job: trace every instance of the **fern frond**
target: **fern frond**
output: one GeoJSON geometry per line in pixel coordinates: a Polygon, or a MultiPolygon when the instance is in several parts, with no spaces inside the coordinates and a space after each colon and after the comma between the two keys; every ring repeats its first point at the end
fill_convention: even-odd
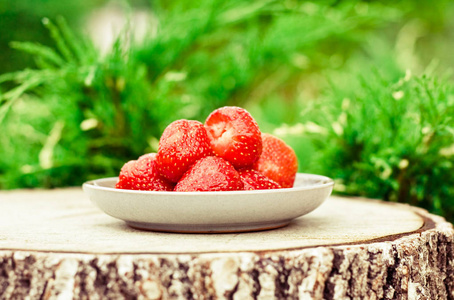
{"type": "Polygon", "coordinates": [[[10,43],[11,47],[18,50],[29,53],[37,57],[39,57],[49,62],[57,67],[61,67],[65,62],[63,58],[53,49],[49,47],[40,44],[29,42],[19,42],[15,41],[10,43]]]}
{"type": "Polygon", "coordinates": [[[33,89],[42,84],[46,82],[51,82],[53,79],[58,78],[65,73],[62,71],[54,72],[50,70],[25,70],[23,71],[9,74],[5,74],[2,79],[0,75],[0,83],[2,80],[7,81],[15,81],[20,83],[19,85],[4,93],[0,95],[0,103],[4,102],[13,101],[21,96],[28,91],[33,89]]]}
{"type": "Polygon", "coordinates": [[[85,38],[77,38],[74,33],[69,27],[65,19],[61,16],[56,19],[58,27],[60,30],[61,36],[66,43],[69,51],[74,54],[74,56],[77,60],[77,61],[82,63],[86,63],[87,53],[91,52],[90,51],[88,46],[87,48],[87,44],[84,40],[83,44],[80,40],[85,38]]]}
{"type": "Polygon", "coordinates": [[[52,22],[47,18],[44,18],[42,21],[43,24],[49,31],[56,44],[57,48],[60,52],[67,62],[74,63],[75,61],[75,56],[74,54],[69,47],[67,43],[67,41],[62,34],[60,29],[52,22]]]}

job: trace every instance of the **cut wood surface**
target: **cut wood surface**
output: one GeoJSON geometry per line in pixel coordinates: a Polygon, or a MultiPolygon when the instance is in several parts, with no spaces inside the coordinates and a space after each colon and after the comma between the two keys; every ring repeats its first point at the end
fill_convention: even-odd
{"type": "Polygon", "coordinates": [[[122,299],[286,299],[454,299],[454,231],[452,225],[442,218],[412,206],[358,198],[331,197],[315,211],[291,222],[289,226],[274,230],[246,233],[216,234],[183,234],[142,231],[128,227],[124,222],[106,215],[93,205],[79,188],[54,190],[25,190],[0,192],[0,299],[122,299]]]}

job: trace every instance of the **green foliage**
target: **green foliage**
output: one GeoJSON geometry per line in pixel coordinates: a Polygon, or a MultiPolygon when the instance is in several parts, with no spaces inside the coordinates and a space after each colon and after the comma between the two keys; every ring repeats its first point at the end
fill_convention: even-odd
{"type": "Polygon", "coordinates": [[[60,15],[65,17],[71,26],[82,26],[84,14],[88,12],[98,5],[102,4],[106,0],[93,0],[89,1],[73,0],[60,1],[48,0],[0,0],[0,27],[3,31],[0,35],[0,74],[28,67],[33,63],[33,58],[25,53],[13,49],[8,45],[10,41],[17,40],[29,40],[41,43],[50,43],[51,39],[44,27],[40,25],[40,21],[44,16],[53,19],[60,15]]]}
{"type": "Polygon", "coordinates": [[[334,87],[326,97],[303,115],[300,133],[309,138],[315,150],[312,163],[310,167],[312,171],[329,175],[336,180],[336,191],[343,193],[378,198],[393,201],[404,202],[428,208],[433,212],[440,214],[444,213],[450,219],[454,218],[454,174],[453,170],[454,162],[454,85],[432,76],[413,77],[409,71],[398,79],[387,77],[377,71],[352,81],[360,84],[340,87],[334,87]]]}
{"type": "Polygon", "coordinates": [[[176,107],[176,103],[165,102],[155,98],[148,84],[145,67],[131,57],[130,50],[125,47],[125,41],[118,39],[111,52],[105,57],[100,57],[89,41],[74,36],[62,19],[58,19],[58,26],[45,18],[44,24],[56,42],[56,49],[27,42],[13,43],[12,46],[34,55],[38,69],[28,69],[14,73],[2,75],[0,81],[13,80],[19,84],[1,96],[0,124],[6,134],[2,142],[1,152],[3,158],[1,166],[7,173],[1,178],[4,187],[30,186],[54,186],[78,184],[93,176],[116,174],[124,161],[141,154],[147,148],[150,136],[157,135],[161,130],[159,126],[176,107]],[[14,153],[14,160],[9,156],[14,153]]]}

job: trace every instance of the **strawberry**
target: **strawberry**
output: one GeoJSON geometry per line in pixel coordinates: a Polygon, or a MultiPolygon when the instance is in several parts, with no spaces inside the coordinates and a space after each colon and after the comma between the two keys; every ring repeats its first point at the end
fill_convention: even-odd
{"type": "Polygon", "coordinates": [[[277,182],[284,188],[294,187],[293,186],[298,167],[297,158],[293,149],[280,139],[269,134],[263,133],[262,138],[263,150],[259,160],[255,163],[254,168],[267,177],[277,182]]]}
{"type": "Polygon", "coordinates": [[[132,160],[124,164],[120,172],[118,184],[116,184],[116,188],[121,189],[141,190],[156,191],[173,191],[173,185],[159,175],[156,165],[156,153],[151,153],[142,156],[137,160],[132,160]]]}
{"type": "Polygon", "coordinates": [[[159,144],[157,160],[158,169],[161,175],[172,182],[177,182],[193,163],[204,157],[212,154],[212,152],[206,130],[201,122],[190,120],[177,120],[170,124],[164,131],[160,139],[159,144]]]}
{"type": "Polygon", "coordinates": [[[182,192],[193,191],[220,191],[243,190],[243,183],[238,173],[232,165],[220,157],[213,156],[209,156],[199,160],[188,170],[177,184],[174,190],[182,192]]]}
{"type": "Polygon", "coordinates": [[[261,132],[258,125],[251,115],[245,109],[238,107],[227,106],[214,110],[208,117],[205,122],[205,127],[207,131],[210,142],[215,155],[223,158],[231,163],[236,168],[248,167],[258,160],[262,150],[261,132]]]}
{"type": "Polygon", "coordinates": [[[251,169],[243,169],[238,171],[239,174],[244,184],[244,189],[247,190],[254,190],[275,189],[280,189],[281,187],[278,183],[272,180],[255,170],[251,169]]]}

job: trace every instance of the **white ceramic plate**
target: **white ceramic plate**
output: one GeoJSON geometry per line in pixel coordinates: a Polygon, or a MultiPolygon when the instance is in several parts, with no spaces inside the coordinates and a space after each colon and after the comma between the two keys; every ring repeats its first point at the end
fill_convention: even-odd
{"type": "Polygon", "coordinates": [[[164,192],[123,190],[114,188],[118,178],[114,177],[95,180],[83,184],[83,189],[89,196],[91,201],[107,214],[111,216],[122,220],[132,227],[149,230],[173,232],[238,232],[253,231],[277,228],[287,225],[293,219],[311,212],[321,204],[331,194],[334,183],[330,178],[318,175],[297,173],[293,188],[250,191],[202,192],[164,192]]]}

